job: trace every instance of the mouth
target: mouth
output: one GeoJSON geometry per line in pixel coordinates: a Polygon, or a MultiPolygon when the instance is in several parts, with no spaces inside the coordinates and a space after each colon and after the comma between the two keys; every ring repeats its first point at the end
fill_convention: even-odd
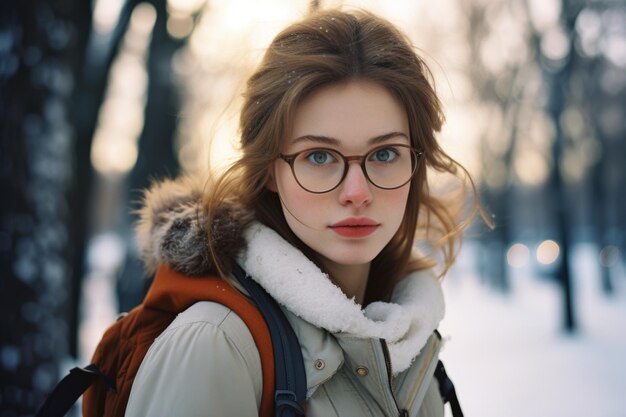
{"type": "Polygon", "coordinates": [[[380,225],[380,224],[369,218],[347,218],[328,227],[340,236],[352,238],[360,238],[368,236],[376,231],[380,225]]]}

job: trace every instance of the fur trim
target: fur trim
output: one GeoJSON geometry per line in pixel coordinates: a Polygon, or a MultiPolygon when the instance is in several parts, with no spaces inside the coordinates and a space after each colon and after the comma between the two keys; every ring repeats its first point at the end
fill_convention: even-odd
{"type": "Polygon", "coordinates": [[[177,180],[167,180],[155,184],[143,193],[143,208],[139,210],[139,220],[136,227],[136,238],[140,256],[148,273],[153,275],[159,263],[166,263],[176,270],[190,276],[201,276],[216,272],[208,250],[208,238],[212,240],[219,251],[218,255],[229,270],[234,258],[245,246],[243,231],[253,218],[249,212],[234,202],[225,203],[217,212],[210,228],[203,204],[203,185],[200,181],[189,178],[184,178],[177,180]]]}
{"type": "Polygon", "coordinates": [[[353,299],[349,299],[320,269],[303,254],[279,236],[275,231],[255,222],[246,232],[248,244],[246,251],[239,256],[240,263],[252,278],[256,281],[275,299],[288,310],[312,324],[334,333],[342,332],[359,338],[381,338],[387,341],[391,358],[393,373],[397,374],[408,369],[444,316],[444,300],[440,284],[432,272],[422,271],[410,274],[395,287],[391,302],[375,302],[363,309],[353,299]]]}

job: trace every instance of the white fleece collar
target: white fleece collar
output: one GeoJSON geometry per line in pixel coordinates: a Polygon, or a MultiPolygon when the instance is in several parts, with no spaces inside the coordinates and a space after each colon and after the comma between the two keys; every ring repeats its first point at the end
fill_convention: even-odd
{"type": "Polygon", "coordinates": [[[409,367],[443,317],[445,308],[441,287],[435,276],[429,272],[418,272],[410,274],[397,285],[392,296],[392,302],[373,302],[364,309],[352,299],[348,298],[321,270],[302,253],[283,239],[273,230],[258,223],[254,223],[246,230],[247,250],[239,256],[239,261],[248,274],[282,305],[296,315],[316,326],[333,333],[343,332],[359,338],[381,338],[387,341],[394,374],[398,374],[409,367]]]}

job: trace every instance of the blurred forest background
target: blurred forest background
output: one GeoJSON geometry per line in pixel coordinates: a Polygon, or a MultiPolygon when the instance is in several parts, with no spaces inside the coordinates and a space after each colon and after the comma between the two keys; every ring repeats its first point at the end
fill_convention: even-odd
{"type": "Polygon", "coordinates": [[[592,249],[593,286],[607,303],[626,292],[624,259],[626,222],[626,3],[622,0],[572,0],[306,1],[302,0],[232,1],[190,0],[8,0],[0,4],[0,182],[2,189],[0,220],[0,417],[31,415],[67,368],[88,359],[102,332],[119,311],[127,311],[141,301],[147,284],[133,247],[132,222],[140,192],[151,180],[186,173],[201,175],[235,155],[237,96],[246,77],[273,36],[286,24],[314,9],[342,5],[367,8],[388,18],[406,31],[432,67],[447,115],[447,123],[440,137],[444,147],[475,175],[484,204],[494,215],[496,228],[492,233],[477,225],[468,236],[479,284],[504,295],[515,291],[515,271],[523,270],[558,289],[558,332],[569,336],[583,332],[573,278],[574,246],[583,243],[592,249]]]}

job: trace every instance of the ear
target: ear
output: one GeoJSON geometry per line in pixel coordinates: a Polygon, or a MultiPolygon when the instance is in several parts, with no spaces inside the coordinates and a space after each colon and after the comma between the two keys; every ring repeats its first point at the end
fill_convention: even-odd
{"type": "Polygon", "coordinates": [[[269,190],[276,193],[278,190],[275,178],[274,166],[272,164],[272,167],[268,168],[268,171],[265,182],[265,187],[269,190]]]}

